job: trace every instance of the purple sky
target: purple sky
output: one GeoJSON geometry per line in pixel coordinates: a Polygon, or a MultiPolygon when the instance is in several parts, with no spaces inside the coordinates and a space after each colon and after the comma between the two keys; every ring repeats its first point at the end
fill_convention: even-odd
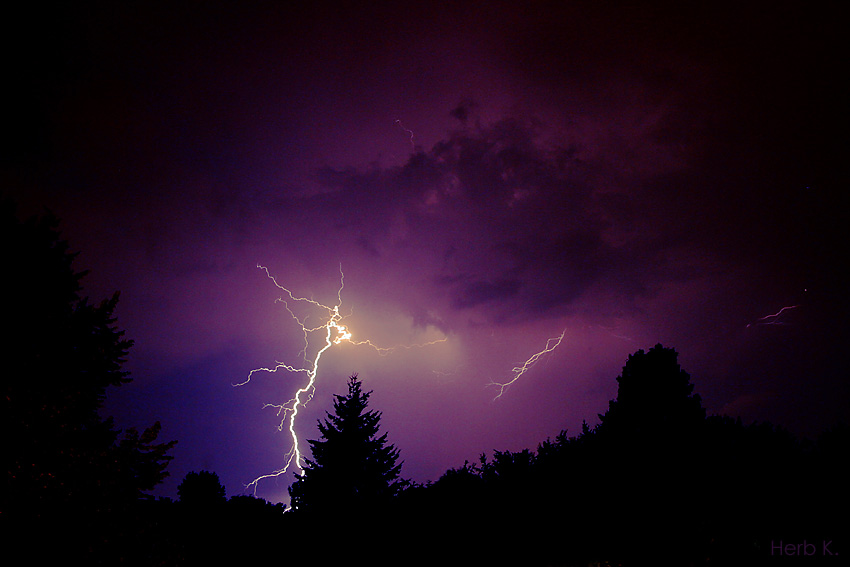
{"type": "MultiPolygon", "coordinates": [[[[486,451],[531,448],[565,428],[578,434],[583,418],[593,425],[616,393],[616,379],[629,353],[659,343],[676,348],[708,411],[780,423],[798,433],[815,435],[847,412],[847,209],[846,40],[837,2],[731,2],[684,8],[681,2],[578,2],[468,2],[289,8],[274,2],[85,3],[8,15],[4,28],[3,194],[18,201],[23,215],[49,208],[61,218],[91,297],[99,300],[120,289],[119,324],[136,343],[128,363],[134,382],[111,393],[107,409],[122,427],[162,421],[162,439],[178,439],[169,479],[157,493],[175,496],[177,483],[191,470],[215,470],[232,496],[250,481],[283,465],[290,439],[276,430],[279,419],[261,404],[285,402],[306,380],[301,374],[255,374],[250,384],[234,389],[252,369],[281,362],[299,366],[303,337],[258,263],[295,294],[333,306],[343,269],[342,313],[354,337],[386,348],[446,338],[446,342],[382,355],[368,347],[342,343],[323,354],[314,399],[297,417],[301,438],[317,438],[316,425],[352,373],[358,372],[404,461],[403,476],[426,482],[486,451]],[[564,341],[495,401],[490,381],[509,381],[513,369],[565,330],[564,341]]],[[[259,484],[258,497],[285,501],[288,476],[259,484]]]]}

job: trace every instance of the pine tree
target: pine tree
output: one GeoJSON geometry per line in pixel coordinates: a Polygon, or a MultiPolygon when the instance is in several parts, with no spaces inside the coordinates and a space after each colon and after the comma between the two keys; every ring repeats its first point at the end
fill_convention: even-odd
{"type": "Polygon", "coordinates": [[[2,317],[8,331],[0,349],[5,366],[0,376],[0,417],[4,438],[2,459],[6,475],[0,495],[0,515],[7,518],[30,518],[38,520],[63,514],[72,515],[78,525],[84,515],[106,518],[148,497],[145,493],[167,477],[166,467],[173,442],[155,443],[160,430],[159,422],[140,432],[132,427],[122,433],[114,427],[113,419],[100,416],[108,388],[131,382],[123,366],[132,343],[116,325],[113,313],[119,295],[94,305],[81,295],[80,280],[86,273],[73,270],[74,255],[57,230],[58,221],[50,215],[20,223],[13,205],[4,201],[0,207],[0,247],[7,271],[4,278],[7,293],[2,317]]]}
{"type": "Polygon", "coordinates": [[[363,392],[356,374],[349,378],[347,395],[335,395],[333,415],[328,411],[326,419],[318,424],[322,439],[309,441],[313,459],[307,459],[301,475],[296,474],[297,481],[290,487],[291,506],[294,511],[324,512],[333,510],[343,512],[377,508],[386,503],[401,490],[399,452],[392,444],[387,444],[387,434],[379,435],[381,412],[366,410],[371,392],[363,392]]]}

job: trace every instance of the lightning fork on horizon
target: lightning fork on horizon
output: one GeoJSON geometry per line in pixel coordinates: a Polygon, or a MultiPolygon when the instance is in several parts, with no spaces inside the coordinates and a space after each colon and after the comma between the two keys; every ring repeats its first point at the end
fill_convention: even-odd
{"type": "Polygon", "coordinates": [[[548,339],[545,348],[529,357],[523,364],[512,369],[513,375],[512,379],[504,383],[492,382],[487,385],[499,388],[498,394],[494,397],[494,401],[502,396],[506,390],[537,363],[542,357],[551,352],[561,344],[566,332],[565,328],[558,337],[552,337],[548,339]]]}
{"type": "Polygon", "coordinates": [[[287,294],[275,300],[284,305],[292,318],[303,331],[304,345],[298,355],[304,358],[305,366],[297,367],[278,361],[275,366],[257,368],[250,371],[244,381],[233,385],[242,386],[250,382],[256,372],[275,373],[281,369],[291,373],[304,373],[307,378],[306,384],[297,390],[294,396],[286,402],[281,404],[264,403],[263,408],[277,408],[277,416],[282,418],[277,429],[282,432],[288,430],[292,443],[290,451],[285,455],[285,463],[283,467],[256,478],[246,486],[256,492],[260,480],[281,476],[286,473],[293,465],[303,471],[299,439],[295,429],[295,421],[300,409],[311,400],[315,391],[315,384],[322,356],[330,347],[344,342],[371,347],[383,356],[399,348],[417,348],[448,341],[448,337],[414,345],[403,345],[395,347],[378,347],[369,340],[355,341],[348,327],[342,324],[344,318],[340,313],[344,283],[344,274],[340,265],[340,284],[336,296],[336,304],[332,306],[326,305],[306,297],[297,297],[287,288],[279,284],[266,267],[258,265],[275,286],[287,294]],[[307,327],[308,316],[300,318],[293,310],[289,303],[304,303],[324,314],[321,319],[325,322],[314,327],[307,327]],[[312,360],[308,356],[311,344],[311,336],[315,333],[321,333],[323,337],[318,350],[312,360]]]}

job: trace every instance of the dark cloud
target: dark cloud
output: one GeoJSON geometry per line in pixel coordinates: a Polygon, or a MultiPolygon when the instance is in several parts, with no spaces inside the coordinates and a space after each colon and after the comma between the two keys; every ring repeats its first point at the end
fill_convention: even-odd
{"type": "Polygon", "coordinates": [[[509,300],[517,294],[521,286],[521,282],[517,280],[500,280],[495,282],[483,281],[477,281],[471,282],[463,286],[461,290],[457,292],[454,302],[454,306],[461,309],[477,306],[484,303],[509,300]]]}
{"type": "MultiPolygon", "coordinates": [[[[319,174],[330,193],[311,197],[300,207],[315,223],[333,217],[333,228],[355,239],[365,251],[387,259],[401,255],[430,256],[431,280],[451,294],[450,306],[461,309],[480,307],[499,320],[533,317],[555,317],[575,310],[571,304],[594,287],[632,298],[665,281],[688,279],[688,265],[658,264],[666,248],[687,246],[697,256],[701,239],[681,242],[681,227],[695,221],[685,218],[660,219],[653,193],[660,179],[681,174],[677,166],[669,172],[661,168],[630,180],[628,187],[612,187],[604,181],[621,177],[623,164],[610,164],[604,159],[581,157],[582,147],[567,149],[549,139],[538,120],[518,117],[458,130],[426,152],[418,152],[403,165],[386,169],[353,170],[323,169],[319,174]]],[[[686,190],[705,190],[701,185],[686,190]]]]}

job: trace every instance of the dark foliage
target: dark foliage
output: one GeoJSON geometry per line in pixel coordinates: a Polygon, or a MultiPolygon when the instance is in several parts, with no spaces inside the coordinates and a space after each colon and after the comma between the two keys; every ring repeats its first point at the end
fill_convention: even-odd
{"type": "Polygon", "coordinates": [[[618,386],[617,399],[609,401],[609,410],[600,416],[599,433],[628,446],[654,444],[655,446],[688,439],[697,431],[705,417],[699,394],[694,394],[689,374],[679,367],[677,351],[658,345],[646,352],[640,350],[629,357],[621,375],[617,378],[618,386]]]}
{"type": "Polygon", "coordinates": [[[201,509],[201,510],[223,505],[226,500],[226,492],[216,473],[208,471],[195,472],[193,471],[188,473],[178,487],[178,495],[180,503],[189,508],[201,509]]]}
{"type": "Polygon", "coordinates": [[[781,428],[766,423],[745,425],[738,419],[706,415],[687,374],[679,367],[675,350],[659,346],[630,356],[619,379],[618,395],[593,429],[584,422],[580,436],[569,436],[566,431],[538,446],[537,451],[495,451],[491,460],[482,454],[478,462],[447,471],[437,482],[404,491],[398,507],[423,540],[436,542],[423,557],[433,561],[449,555],[455,564],[468,563],[562,565],[770,565],[780,561],[773,546],[779,542],[817,542],[817,557],[806,557],[807,564],[836,564],[835,557],[822,555],[822,542],[834,540],[833,552],[846,530],[846,521],[827,509],[843,510],[850,502],[840,463],[850,448],[847,426],[836,427],[814,442],[800,441],[781,428]]]}
{"type": "MultiPolygon", "coordinates": [[[[134,429],[118,432],[111,419],[99,415],[108,389],[131,381],[122,365],[132,344],[116,326],[113,314],[119,294],[94,305],[81,295],[80,279],[85,275],[72,269],[74,256],[57,231],[58,222],[50,215],[20,223],[11,204],[4,202],[0,211],[0,244],[5,265],[3,322],[7,330],[2,345],[3,370],[0,412],[2,416],[4,481],[0,498],[0,517],[24,532],[27,526],[62,526],[63,534],[107,526],[113,533],[98,540],[122,538],[115,516],[130,517],[136,513],[134,506],[167,475],[168,452],[175,443],[156,443],[160,428],[158,422],[140,433],[134,429]]],[[[97,537],[87,533],[89,541],[70,543],[90,548],[97,537]]]]}
{"type": "MultiPolygon", "coordinates": [[[[271,503],[249,495],[238,495],[222,501],[219,489],[209,491],[201,488],[202,500],[193,504],[162,498],[142,503],[136,534],[137,544],[130,548],[123,559],[129,564],[170,566],[253,565],[280,562],[286,548],[296,542],[295,525],[284,516],[284,505],[271,503]]],[[[217,479],[216,473],[208,473],[207,479],[217,479]]],[[[214,483],[203,483],[208,489],[214,483]]]]}
{"type": "Polygon", "coordinates": [[[287,530],[283,516],[284,506],[280,504],[274,505],[262,499],[247,495],[237,495],[227,501],[225,490],[216,473],[208,471],[188,472],[178,487],[179,501],[160,519],[171,524],[168,534],[164,534],[171,561],[182,565],[257,564],[280,557],[280,544],[282,536],[287,530]]]}

